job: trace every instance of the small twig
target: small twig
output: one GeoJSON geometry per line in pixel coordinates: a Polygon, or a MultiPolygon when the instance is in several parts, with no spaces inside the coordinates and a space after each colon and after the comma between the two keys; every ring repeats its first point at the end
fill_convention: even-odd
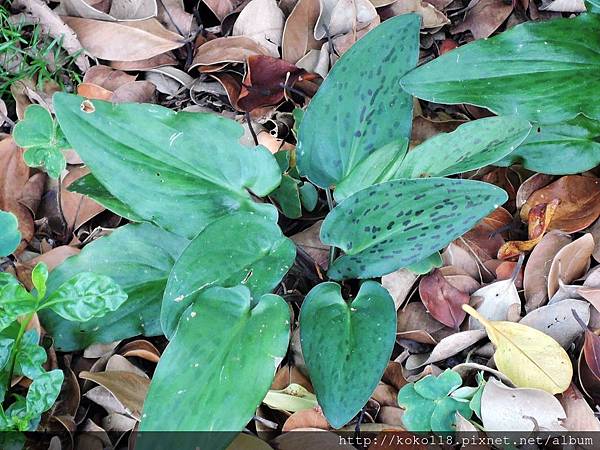
{"type": "MultiPolygon", "coordinates": [[[[335,205],[335,204],[330,188],[327,188],[325,192],[326,192],[327,201],[328,205],[330,211],[334,209],[335,205]]],[[[331,267],[332,266],[336,256],[336,250],[335,246],[330,246],[329,253],[329,267],[331,267]]]]}
{"type": "Polygon", "coordinates": [[[256,134],[253,128],[249,112],[245,112],[245,116],[249,129],[254,141],[255,145],[259,145],[258,139],[256,134]]]}

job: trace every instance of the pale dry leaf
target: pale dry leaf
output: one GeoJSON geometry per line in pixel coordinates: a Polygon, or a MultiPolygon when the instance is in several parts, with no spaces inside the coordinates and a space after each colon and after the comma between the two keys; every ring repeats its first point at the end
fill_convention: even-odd
{"type": "Polygon", "coordinates": [[[529,312],[537,308],[547,302],[548,298],[548,275],[550,271],[553,259],[560,250],[571,242],[571,238],[567,235],[557,230],[553,230],[544,236],[540,242],[533,250],[525,266],[523,283],[525,300],[525,310],[529,312]]]}
{"type": "Polygon", "coordinates": [[[136,61],[150,58],[180,47],[184,45],[183,37],[166,29],[155,18],[138,21],[110,22],[66,16],[62,18],[76,33],[83,47],[94,57],[110,61],[136,61]]]}
{"type": "Polygon", "coordinates": [[[410,367],[406,365],[408,369],[413,369],[445,360],[459,353],[475,344],[486,337],[486,331],[477,329],[454,333],[440,340],[426,359],[415,366],[410,367]]]}
{"type": "Polygon", "coordinates": [[[357,10],[355,0],[319,0],[320,6],[319,16],[314,31],[314,36],[317,41],[325,38],[347,33],[355,29],[356,23],[357,10]]]}
{"type": "Polygon", "coordinates": [[[585,324],[589,323],[590,315],[589,305],[586,301],[571,299],[566,299],[550,305],[543,306],[528,313],[519,323],[523,324],[541,331],[555,339],[563,348],[567,349],[584,331],[574,317],[573,312],[574,310],[585,324]]]}
{"type": "Polygon", "coordinates": [[[270,51],[251,37],[243,36],[234,36],[230,37],[223,37],[214,39],[205,43],[198,48],[192,63],[191,68],[199,66],[211,66],[216,64],[229,63],[243,63],[249,56],[256,55],[270,55],[270,51]]]}
{"type": "Polygon", "coordinates": [[[239,7],[245,0],[202,0],[219,20],[221,21],[239,7]]]}
{"type": "Polygon", "coordinates": [[[442,259],[445,266],[453,266],[462,270],[467,274],[476,280],[481,280],[481,275],[478,263],[472,253],[460,247],[454,243],[451,243],[442,254],[442,259]]]}
{"type": "Polygon", "coordinates": [[[148,375],[142,370],[138,367],[132,363],[126,358],[118,354],[114,354],[108,359],[105,370],[107,372],[113,371],[111,372],[118,371],[127,372],[135,374],[143,378],[149,379],[148,375]]]}
{"type": "Polygon", "coordinates": [[[594,247],[594,240],[592,234],[588,233],[562,248],[556,255],[553,260],[548,275],[548,297],[552,297],[559,289],[559,280],[566,284],[568,284],[581,277],[586,273],[590,265],[590,260],[594,247]]]}
{"type": "MultiPolygon", "coordinates": [[[[512,279],[508,279],[495,282],[481,288],[472,294],[472,298],[471,303],[475,305],[475,309],[482,315],[489,320],[498,321],[508,320],[513,321],[518,320],[521,307],[520,297],[512,279]]],[[[481,330],[485,327],[476,319],[470,316],[469,321],[469,328],[472,330],[481,330]]]]}
{"type": "Polygon", "coordinates": [[[108,13],[102,11],[95,8],[89,1],[81,0],[62,0],[57,10],[61,15],[65,15],[90,19],[94,19],[108,21],[124,21],[143,20],[157,16],[157,4],[156,0],[112,0],[110,6],[108,13]]]}
{"type": "Polygon", "coordinates": [[[317,50],[321,48],[321,44],[314,36],[314,29],[319,15],[320,9],[319,0],[299,0],[291,13],[285,23],[282,40],[282,58],[290,63],[295,64],[307,54],[311,50],[317,50]]]}
{"type": "Polygon", "coordinates": [[[232,34],[235,36],[243,36],[252,38],[262,46],[268,50],[270,56],[279,57],[279,52],[278,48],[281,44],[285,19],[283,13],[275,0],[252,0],[243,8],[234,25],[232,34]]]}
{"type": "Polygon", "coordinates": [[[564,409],[567,418],[563,421],[563,425],[567,430],[577,432],[579,431],[588,433],[600,431],[600,423],[594,412],[584,397],[574,384],[571,384],[568,390],[557,397],[564,409]]]}
{"type": "Polygon", "coordinates": [[[561,12],[567,12],[580,13],[586,11],[585,0],[553,0],[542,6],[540,10],[544,11],[561,12]]]}
{"type": "Polygon", "coordinates": [[[132,430],[135,426],[137,422],[136,420],[125,415],[114,412],[112,412],[102,419],[102,426],[107,432],[114,431],[123,433],[132,430]]]}
{"type": "Polygon", "coordinates": [[[530,432],[536,429],[543,431],[566,431],[560,422],[566,418],[565,412],[558,400],[552,395],[539,389],[519,388],[510,388],[494,378],[490,378],[484,388],[481,400],[481,409],[483,426],[487,432],[499,431],[503,432],[512,431],[530,432]],[[499,410],[509,412],[511,414],[499,414],[499,410]]]}
{"type": "Polygon", "coordinates": [[[385,9],[385,16],[390,17],[410,13],[414,13],[422,17],[421,27],[426,29],[437,28],[450,23],[450,21],[445,15],[429,2],[418,0],[402,0],[392,4],[385,9]]]}
{"type": "Polygon", "coordinates": [[[401,307],[408,298],[409,295],[412,290],[415,283],[418,278],[417,274],[407,269],[403,268],[382,277],[381,283],[383,287],[387,289],[394,301],[396,309],[397,310],[401,307]]]}

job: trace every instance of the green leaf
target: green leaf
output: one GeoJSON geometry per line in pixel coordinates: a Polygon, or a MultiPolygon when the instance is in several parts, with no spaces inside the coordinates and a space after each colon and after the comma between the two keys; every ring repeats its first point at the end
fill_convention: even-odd
{"type": "Polygon", "coordinates": [[[62,370],[56,369],[49,372],[45,372],[37,377],[30,386],[26,398],[26,402],[27,412],[30,418],[38,417],[44,412],[51,408],[55,402],[60,392],[64,376],[62,370]]]}
{"type": "Polygon", "coordinates": [[[424,259],[408,266],[406,268],[417,274],[423,275],[428,273],[435,268],[439,268],[443,265],[443,261],[439,252],[436,252],[424,259]]]}
{"type": "Polygon", "coordinates": [[[302,205],[307,211],[312,212],[316,208],[318,200],[318,194],[317,190],[314,185],[309,182],[304,182],[300,187],[300,198],[302,205]]]}
{"type": "Polygon", "coordinates": [[[390,180],[398,177],[396,175],[399,170],[406,153],[408,146],[408,139],[404,138],[400,138],[395,141],[385,145],[375,151],[354,167],[352,171],[337,185],[334,194],[336,201],[340,202],[351,195],[363,189],[378,183],[390,180]]]}
{"type": "Polygon", "coordinates": [[[46,293],[46,284],[48,277],[48,266],[44,263],[39,263],[33,268],[31,276],[32,282],[37,292],[37,297],[40,301],[45,297],[46,293]]]}
{"type": "Polygon", "coordinates": [[[419,432],[433,431],[440,432],[455,431],[456,412],[460,413],[464,418],[469,419],[472,414],[468,401],[448,396],[461,386],[462,380],[459,374],[449,369],[447,369],[438,376],[429,375],[414,383],[410,383],[402,387],[398,394],[398,405],[406,410],[402,417],[402,422],[408,431],[419,432]]]}
{"type": "MultiPolygon", "coordinates": [[[[250,420],[269,389],[276,369],[286,353],[289,339],[290,313],[288,306],[279,296],[268,294],[263,296],[253,305],[249,290],[244,285],[231,288],[215,287],[204,291],[184,313],[175,334],[163,354],[154,374],[145,403],[139,431],[230,431],[241,430],[250,420]],[[187,410],[186,414],[173,414],[183,407],[187,410]]],[[[211,438],[210,433],[194,434],[194,447],[222,449],[236,436],[232,433],[219,433],[212,436],[218,442],[206,447],[202,440],[211,438]]],[[[170,448],[164,442],[162,448],[170,448]]]]}
{"type": "Polygon", "coordinates": [[[43,347],[38,344],[39,340],[39,336],[35,330],[30,330],[25,332],[16,350],[15,367],[15,372],[20,375],[23,375],[32,380],[34,380],[39,376],[45,372],[42,366],[46,361],[47,357],[46,352],[43,347]]]}
{"type": "Polygon", "coordinates": [[[255,214],[240,212],[225,217],[208,225],[184,250],[174,266],[166,286],[161,311],[161,325],[166,336],[170,337],[174,332],[180,316],[202,290],[212,286],[232,287],[241,283],[247,286],[255,297],[273,290],[293,264],[295,257],[295,246],[291,240],[283,236],[278,226],[269,218],[255,214]]]}
{"type": "Polygon", "coordinates": [[[523,119],[512,116],[504,117],[490,117],[464,123],[451,133],[441,133],[427,140],[408,153],[401,166],[393,178],[443,177],[478,169],[498,161],[512,152],[525,140],[531,129],[530,123],[523,119]]]}
{"type": "Polygon", "coordinates": [[[50,308],[56,313],[67,320],[76,321],[85,321],[103,316],[108,312],[117,310],[127,299],[127,294],[109,277],[90,272],[83,272],[66,281],[59,287],[42,303],[41,308],[50,308]]]}
{"type": "Polygon", "coordinates": [[[549,125],[540,124],[535,126],[528,138],[512,153],[496,164],[506,166],[514,164],[520,164],[530,170],[543,173],[559,175],[580,173],[591,169],[600,164],[600,121],[590,119],[582,115],[580,115],[568,121],[549,125]]]}
{"type": "Polygon", "coordinates": [[[321,242],[341,248],[347,254],[335,260],[328,272],[330,278],[336,279],[377,277],[421,261],[470,229],[481,219],[507,200],[507,193],[495,186],[477,181],[439,178],[387,181],[362,190],[343,201],[328,214],[321,228],[321,242]]]}
{"type": "Polygon", "coordinates": [[[76,192],[91,198],[114,213],[135,222],[142,222],[145,220],[136,214],[131,208],[112,195],[92,174],[88,174],[72,182],[68,188],[69,191],[76,192]]]}
{"type": "Polygon", "coordinates": [[[339,428],[353,418],[366,403],[376,387],[387,365],[395,342],[396,318],[394,303],[387,290],[374,281],[366,281],[362,285],[356,298],[348,306],[341,295],[341,290],[339,284],[330,282],[322,283],[312,289],[305,299],[300,312],[300,333],[302,350],[306,365],[320,405],[329,423],[335,428],[339,428]]]}
{"type": "Polygon", "coordinates": [[[159,318],[164,289],[170,271],[176,259],[189,241],[150,224],[130,224],[113,231],[110,235],[96,240],[85,246],[79,255],[71,257],[51,272],[48,282],[48,291],[51,295],[58,287],[78,273],[91,271],[112,278],[127,293],[128,298],[116,311],[107,313],[104,317],[92,319],[86,322],[68,322],[50,310],[43,310],[39,312],[43,325],[53,337],[56,348],[61,351],[72,351],[82,349],[96,342],[106,343],[139,335],[153,336],[162,334],[159,318]]]}
{"type": "Polygon", "coordinates": [[[67,138],[100,183],[114,196],[127,205],[136,215],[165,229],[191,239],[203,228],[218,218],[239,210],[256,212],[276,218],[276,210],[272,205],[255,203],[247,190],[258,196],[266,196],[280,184],[281,173],[275,159],[266,148],[259,146],[253,149],[242,146],[239,141],[243,133],[242,125],[218,115],[206,113],[176,112],[158,105],[142,104],[114,104],[97,100],[85,100],[81,97],[57,92],[52,98],[59,123],[67,138]]]}
{"type": "Polygon", "coordinates": [[[11,351],[14,344],[14,339],[4,337],[0,337],[0,371],[2,371],[8,362],[10,358],[11,351]]]}
{"type": "Polygon", "coordinates": [[[21,234],[18,227],[18,220],[14,214],[0,210],[0,257],[7,256],[13,253],[19,245],[21,240],[21,234]]]}
{"type": "Polygon", "coordinates": [[[281,183],[277,189],[273,191],[270,195],[279,205],[283,214],[287,217],[292,218],[297,218],[301,217],[302,213],[300,199],[299,182],[287,174],[283,174],[282,177],[281,183]]]}
{"type": "Polygon", "coordinates": [[[418,57],[419,15],[406,14],[387,20],[370,32],[349,49],[335,65],[311,101],[300,123],[298,137],[297,162],[300,172],[319,187],[327,188],[340,182],[362,161],[374,151],[386,144],[400,138],[409,138],[412,122],[412,98],[401,90],[398,84],[401,76],[414,67],[418,57]]]}
{"type": "Polygon", "coordinates": [[[21,285],[17,283],[9,283],[0,288],[0,331],[4,330],[7,327],[20,316],[34,312],[37,305],[37,300],[21,285]]]}
{"type": "Polygon", "coordinates": [[[50,176],[54,178],[58,178],[66,166],[66,161],[61,149],[67,148],[63,136],[57,128],[49,112],[41,106],[33,104],[27,107],[23,120],[17,123],[14,128],[13,137],[16,143],[21,147],[27,149],[24,155],[24,159],[27,165],[31,167],[43,167],[50,176]]]}
{"type": "Polygon", "coordinates": [[[407,74],[401,81],[403,89],[419,98],[439,103],[452,104],[467,103],[488,108],[499,115],[519,115],[536,122],[552,123],[571,118],[581,113],[593,118],[600,118],[600,83],[597,75],[600,70],[600,17],[595,14],[584,14],[571,19],[561,19],[517,25],[507,31],[488,39],[479,39],[445,54],[407,74]]]}

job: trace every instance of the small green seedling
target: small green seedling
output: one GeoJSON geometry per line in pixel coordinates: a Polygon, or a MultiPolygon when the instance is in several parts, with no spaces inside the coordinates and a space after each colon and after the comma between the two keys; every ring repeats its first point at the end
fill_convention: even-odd
{"type": "Polygon", "coordinates": [[[53,178],[58,179],[62,172],[66,167],[66,160],[62,151],[68,148],[68,144],[61,131],[49,112],[41,106],[33,104],[29,106],[25,111],[25,115],[22,121],[18,122],[15,126],[13,133],[13,137],[17,145],[26,149],[23,157],[28,166],[33,167],[42,167],[53,178]]]}
{"type": "Polygon", "coordinates": [[[17,248],[21,240],[21,234],[18,228],[18,221],[15,215],[9,212],[1,211],[0,209],[0,257],[7,256],[13,253],[17,248]]]}
{"type": "Polygon", "coordinates": [[[38,426],[41,415],[53,405],[60,391],[63,379],[63,373],[59,368],[46,373],[43,366],[47,358],[45,350],[38,345],[39,337],[35,330],[27,330],[34,315],[42,309],[49,308],[67,320],[85,321],[95,317],[100,317],[111,311],[116,310],[127,298],[127,294],[108,277],[87,272],[80,273],[64,283],[50,295],[46,296],[46,283],[48,276],[48,267],[43,263],[38,263],[33,270],[31,277],[34,288],[30,293],[12,275],[0,271],[0,400],[5,404],[10,403],[6,409],[0,407],[0,431],[34,431],[38,426]],[[24,376],[33,381],[25,397],[17,394],[8,395],[13,376],[24,376]]]}
{"type": "Polygon", "coordinates": [[[477,388],[459,389],[462,384],[461,376],[452,370],[448,369],[438,376],[429,375],[416,382],[405,385],[398,393],[398,405],[406,410],[401,420],[408,431],[419,432],[450,432],[455,431],[456,413],[460,413],[465,419],[469,419],[473,412],[469,403],[472,396],[477,388]]]}

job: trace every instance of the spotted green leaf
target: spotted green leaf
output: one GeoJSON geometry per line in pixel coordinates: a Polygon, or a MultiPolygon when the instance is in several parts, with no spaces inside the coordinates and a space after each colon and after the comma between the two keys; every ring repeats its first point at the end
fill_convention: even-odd
{"type": "Polygon", "coordinates": [[[385,288],[373,281],[366,281],[361,287],[355,299],[349,305],[344,301],[339,284],[331,282],[321,283],[311,290],[304,300],[300,314],[300,334],[302,351],[318,401],[329,423],[335,428],[339,428],[352,419],[366,403],[376,387],[387,365],[395,342],[396,324],[395,306],[393,300],[385,288]]]}
{"type": "Polygon", "coordinates": [[[600,121],[589,119],[581,114],[573,119],[555,124],[544,125],[544,124],[535,125],[529,137],[512,153],[497,164],[502,165],[520,164],[530,170],[543,173],[559,175],[580,173],[590,170],[600,164],[600,121]]]}
{"type": "Polygon", "coordinates": [[[441,133],[427,140],[408,153],[393,178],[442,177],[477,169],[496,162],[512,152],[523,142],[530,132],[531,126],[528,121],[514,116],[490,117],[464,123],[451,133],[441,133]]]}
{"type": "Polygon", "coordinates": [[[289,339],[290,313],[288,306],[281,297],[269,293],[252,301],[250,292],[244,285],[231,288],[213,287],[202,292],[194,303],[187,308],[180,321],[176,332],[162,356],[154,374],[145,403],[140,427],[142,443],[140,448],[190,448],[225,449],[229,441],[235,438],[236,433],[197,433],[188,437],[193,440],[193,445],[185,445],[176,439],[185,439],[185,434],[173,431],[239,431],[246,425],[269,390],[276,369],[286,353],[289,339]],[[144,431],[169,431],[159,447],[152,445],[152,434],[148,435],[149,442],[144,440],[144,431]],[[186,414],[174,414],[184,408],[186,414]]]}
{"type": "Polygon", "coordinates": [[[118,309],[99,318],[93,318],[87,321],[67,321],[49,309],[40,311],[39,315],[44,326],[53,337],[55,347],[61,351],[72,351],[81,349],[97,342],[106,343],[139,335],[154,336],[162,334],[159,318],[163,294],[168,276],[176,259],[189,241],[150,224],[129,224],[118,228],[109,235],[93,241],[85,246],[80,254],[69,258],[50,273],[48,284],[48,292],[51,296],[63,283],[79,273],[92,271],[98,274],[110,277],[127,293],[128,298],[118,309]]]}
{"type": "Polygon", "coordinates": [[[244,129],[236,122],[218,115],[206,113],[176,112],[157,105],[128,103],[114,104],[97,100],[86,100],[79,96],[57,93],[52,97],[58,121],[66,137],[100,183],[115,197],[130,208],[136,216],[158,225],[166,230],[191,239],[203,228],[218,218],[239,210],[256,212],[276,218],[276,210],[272,205],[254,202],[248,190],[258,196],[266,196],[280,184],[281,173],[276,161],[269,151],[261,146],[251,149],[239,144],[244,129]]]}
{"type": "Polygon", "coordinates": [[[329,213],[321,226],[321,242],[341,248],[345,254],[334,261],[328,273],[331,278],[336,279],[377,277],[421,261],[442,248],[470,229],[480,220],[507,200],[507,195],[503,190],[489,184],[470,180],[435,178],[391,180],[362,190],[343,201],[329,213]]]}
{"type": "Polygon", "coordinates": [[[161,312],[161,323],[164,333],[169,337],[173,334],[181,314],[195,299],[202,290],[215,285],[226,287],[236,286],[241,283],[247,286],[255,296],[270,292],[281,280],[293,263],[295,256],[295,246],[291,240],[283,236],[278,226],[269,218],[254,214],[241,212],[236,214],[232,214],[210,224],[185,248],[171,271],[165,290],[161,312]]]}
{"type": "Polygon", "coordinates": [[[14,214],[0,210],[0,257],[12,254],[17,248],[21,240],[21,234],[18,227],[18,220],[14,214]]]}
{"type": "Polygon", "coordinates": [[[61,149],[69,147],[48,111],[40,105],[33,104],[27,107],[23,120],[16,124],[13,133],[13,137],[17,145],[26,149],[23,157],[27,165],[31,167],[43,167],[49,175],[54,178],[58,178],[66,166],[66,161],[61,149]]]}
{"type": "Polygon", "coordinates": [[[85,322],[95,317],[102,317],[107,313],[118,309],[127,299],[127,294],[109,277],[90,272],[84,272],[76,275],[62,284],[42,303],[41,308],[51,308],[55,313],[68,320],[85,322]]]}
{"type": "Polygon", "coordinates": [[[371,153],[386,144],[399,138],[409,138],[412,121],[412,98],[401,90],[398,84],[401,76],[414,67],[418,58],[419,15],[407,14],[386,20],[352,46],[335,65],[309,105],[299,125],[297,162],[300,172],[319,187],[326,188],[338,183],[371,153]]]}
{"type": "Polygon", "coordinates": [[[581,113],[592,118],[600,118],[600,21],[600,16],[596,14],[583,14],[574,18],[566,18],[535,23],[531,22],[515,26],[507,31],[488,39],[480,39],[449,52],[407,74],[401,81],[403,89],[419,98],[439,103],[452,104],[466,103],[486,107],[500,115],[519,115],[536,122],[551,123],[569,119],[581,113]]]}
{"type": "Polygon", "coordinates": [[[335,200],[340,202],[351,195],[365,188],[375,184],[397,178],[396,174],[400,169],[408,147],[408,139],[404,138],[400,138],[395,141],[387,144],[372,153],[354,167],[350,173],[336,186],[334,193],[335,200]]]}

